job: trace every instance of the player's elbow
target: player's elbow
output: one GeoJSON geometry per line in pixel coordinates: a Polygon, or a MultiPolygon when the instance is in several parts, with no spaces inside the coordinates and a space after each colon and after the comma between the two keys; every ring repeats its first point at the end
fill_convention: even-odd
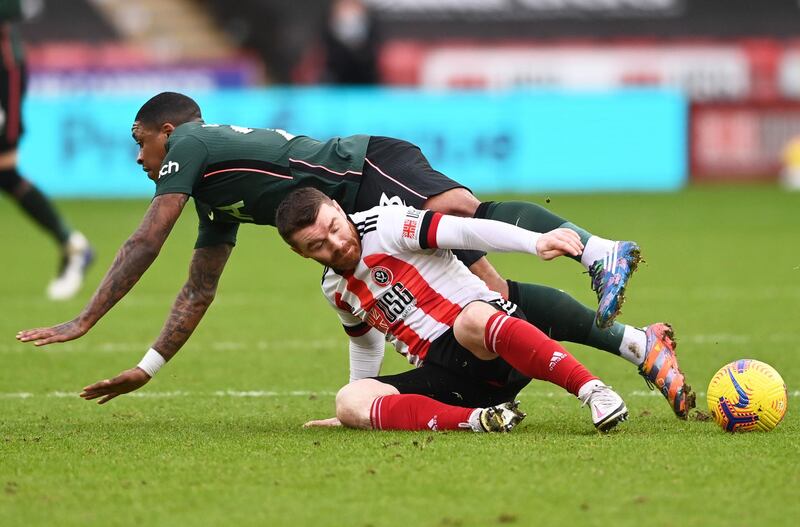
{"type": "Polygon", "coordinates": [[[192,304],[196,305],[209,306],[214,300],[216,292],[216,286],[212,287],[202,286],[189,282],[183,288],[184,297],[188,299],[192,304]]]}
{"type": "Polygon", "coordinates": [[[155,260],[158,255],[163,244],[142,235],[134,234],[126,243],[129,252],[134,252],[142,258],[151,261],[155,260]]]}

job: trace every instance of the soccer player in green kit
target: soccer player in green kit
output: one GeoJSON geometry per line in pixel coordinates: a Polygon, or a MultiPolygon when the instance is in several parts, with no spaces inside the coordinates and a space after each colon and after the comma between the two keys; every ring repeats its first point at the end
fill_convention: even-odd
{"type": "Polygon", "coordinates": [[[480,252],[464,252],[456,256],[487,285],[521,307],[529,321],[554,339],[586,344],[621,356],[638,366],[648,383],[656,385],[679,417],[685,417],[694,400],[676,361],[671,327],[658,323],[641,330],[615,322],[626,284],[639,259],[639,248],[632,242],[616,242],[599,238],[534,204],[519,202],[482,203],[465,188],[432,168],[416,146],[398,139],[361,135],[333,139],[323,142],[278,130],[203,123],[199,106],[185,95],[165,91],[146,102],[138,112],[131,131],[140,148],[136,161],[156,184],[155,196],[137,231],[122,245],[113,263],[89,303],[75,319],[56,326],[18,332],[18,339],[38,346],[80,338],[133,287],[158,254],[190,196],[194,198],[199,221],[198,235],[187,281],[175,301],[161,333],[138,366],[84,388],[82,396],[103,403],[143,386],[186,342],[214,298],[220,276],[235,243],[240,223],[274,225],[277,206],[291,190],[311,185],[339,203],[349,213],[391,202],[461,216],[473,216],[507,222],[540,233],[564,226],[577,231],[584,247],[580,260],[589,269],[600,303],[597,314],[557,289],[503,280],[480,252]]]}

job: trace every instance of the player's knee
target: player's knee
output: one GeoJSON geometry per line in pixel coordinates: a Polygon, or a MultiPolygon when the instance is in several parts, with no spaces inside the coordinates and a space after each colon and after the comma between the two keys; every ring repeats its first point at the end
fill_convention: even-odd
{"type": "Polygon", "coordinates": [[[474,354],[480,358],[492,358],[491,352],[486,349],[484,343],[485,328],[488,320],[497,310],[492,306],[483,302],[473,302],[464,308],[455,321],[453,326],[454,336],[459,343],[474,354]]]}
{"type": "Polygon", "coordinates": [[[372,405],[376,398],[383,396],[400,394],[397,388],[392,385],[384,383],[375,379],[368,378],[352,382],[339,390],[336,397],[336,416],[344,426],[355,428],[368,429],[372,428],[370,416],[372,405]]]}
{"type": "Polygon", "coordinates": [[[451,215],[466,217],[472,217],[476,212],[480,202],[470,191],[464,188],[456,188],[428,198],[425,203],[424,208],[451,215]]]}
{"type": "Polygon", "coordinates": [[[458,328],[458,331],[464,332],[478,330],[483,330],[488,319],[493,313],[497,311],[494,307],[484,302],[472,302],[464,308],[455,320],[454,329],[458,328]]]}
{"type": "Polygon", "coordinates": [[[364,392],[363,385],[360,380],[347,385],[340,389],[336,396],[336,416],[342,424],[344,426],[355,428],[370,428],[369,414],[371,401],[364,392]]]}

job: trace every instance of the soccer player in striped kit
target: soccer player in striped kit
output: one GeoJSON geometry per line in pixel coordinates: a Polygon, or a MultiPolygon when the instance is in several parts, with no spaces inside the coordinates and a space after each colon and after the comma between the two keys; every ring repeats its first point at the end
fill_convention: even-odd
{"type": "Polygon", "coordinates": [[[457,217],[401,206],[377,207],[348,216],[337,203],[312,187],[293,191],[278,207],[275,224],[284,240],[299,254],[325,265],[321,288],[350,336],[351,382],[336,395],[337,421],[354,428],[417,430],[427,428],[462,429],[465,417],[481,410],[475,407],[511,404],[497,409],[513,414],[515,395],[533,379],[547,380],[564,388],[590,407],[594,426],[604,432],[627,418],[629,412],[621,397],[598,379],[557,342],[526,321],[520,310],[470,272],[453,254],[451,249],[531,253],[547,260],[564,255],[579,255],[584,247],[575,231],[557,228],[543,235],[493,220],[457,217]],[[379,377],[385,339],[418,368],[398,375],[379,377]],[[452,406],[466,407],[459,415],[452,406]]]}
{"type": "Polygon", "coordinates": [[[599,303],[596,313],[557,288],[503,280],[481,251],[453,251],[467,268],[500,295],[519,305],[527,319],[555,339],[585,344],[624,358],[635,365],[648,383],[658,387],[677,416],[685,418],[694,398],[678,367],[671,327],[658,323],[640,329],[614,321],[621,305],[626,284],[637,264],[640,250],[634,242],[616,242],[596,236],[537,205],[524,202],[480,202],[467,188],[432,168],[418,147],[400,139],[365,135],[337,137],[322,141],[282,130],[204,123],[198,103],[180,93],[166,92],[154,96],[141,107],[132,125],[132,135],[139,147],[137,162],[155,185],[155,195],[138,228],[120,248],[112,264],[87,305],[74,319],[54,326],[19,331],[16,339],[39,346],[77,339],[90,330],[137,282],[156,258],[189,199],[193,199],[198,218],[198,234],[186,282],[177,297],[159,335],[138,365],[86,387],[81,396],[103,403],[144,386],[162,366],[180,350],[200,322],[215,296],[218,282],[236,242],[240,224],[274,225],[277,206],[292,190],[312,186],[338,202],[349,213],[395,203],[454,215],[497,220],[532,231],[546,232],[562,227],[578,235],[582,245],[581,254],[568,254],[588,269],[599,303]]]}

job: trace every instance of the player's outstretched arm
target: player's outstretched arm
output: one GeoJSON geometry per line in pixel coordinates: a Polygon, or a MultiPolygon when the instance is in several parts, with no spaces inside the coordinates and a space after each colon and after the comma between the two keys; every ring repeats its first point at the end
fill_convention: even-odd
{"type": "Polygon", "coordinates": [[[444,215],[440,215],[429,222],[424,222],[426,232],[419,235],[429,242],[427,246],[448,249],[461,249],[480,250],[490,252],[520,252],[538,255],[542,260],[550,260],[556,257],[566,255],[576,256],[582,254],[583,246],[577,233],[568,229],[558,228],[544,234],[536,233],[498,221],[472,218],[466,218],[444,215]]]}
{"type": "Polygon", "coordinates": [[[172,308],[158,338],[153,346],[163,357],[167,361],[173,357],[188,339],[197,326],[215,297],[219,280],[230,255],[233,249],[233,245],[223,244],[195,249],[190,266],[189,278],[182,288],[173,304],[172,308]]]}
{"type": "Polygon", "coordinates": [[[114,261],[87,305],[75,319],[55,326],[19,331],[15,337],[22,342],[33,341],[36,346],[76,339],[88,332],[100,318],[125,296],[154,261],[172,229],[189,197],[188,195],[175,193],[161,195],[154,198],[140,225],[119,250],[114,261]]]}
{"type": "MultiPolygon", "coordinates": [[[[156,354],[158,362],[163,363],[172,358],[187,340],[199,323],[214,298],[221,274],[234,246],[223,244],[215,246],[196,249],[190,265],[189,277],[173,304],[170,314],[159,336],[148,355],[156,354]]],[[[79,396],[87,400],[100,399],[98,403],[103,404],[118,396],[135,390],[145,385],[151,378],[151,374],[142,369],[143,360],[139,366],[124,371],[111,379],[106,379],[85,387],[79,396]]]]}
{"type": "Polygon", "coordinates": [[[131,392],[141,387],[149,381],[151,377],[139,367],[135,367],[124,371],[112,379],[106,379],[85,387],[79,395],[83,398],[89,400],[101,398],[98,403],[103,404],[122,394],[131,392]]]}

